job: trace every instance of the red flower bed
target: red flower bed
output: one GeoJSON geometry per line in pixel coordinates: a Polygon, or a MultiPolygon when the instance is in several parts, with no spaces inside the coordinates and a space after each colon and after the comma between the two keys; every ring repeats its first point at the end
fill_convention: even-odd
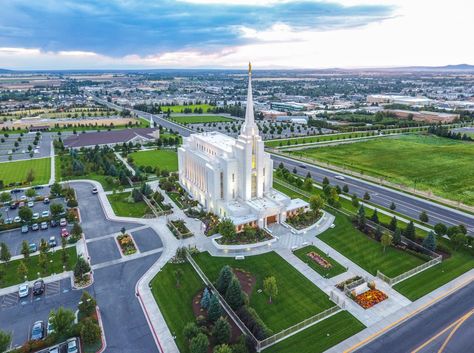
{"type": "Polygon", "coordinates": [[[373,306],[379,303],[388,298],[388,296],[384,293],[379,290],[375,289],[371,289],[367,291],[357,296],[356,296],[355,300],[359,305],[365,309],[371,308],[373,306]]]}
{"type": "Polygon", "coordinates": [[[328,269],[332,267],[332,265],[326,260],[320,256],[320,255],[313,251],[307,253],[307,256],[319,265],[326,269],[328,269]]]}

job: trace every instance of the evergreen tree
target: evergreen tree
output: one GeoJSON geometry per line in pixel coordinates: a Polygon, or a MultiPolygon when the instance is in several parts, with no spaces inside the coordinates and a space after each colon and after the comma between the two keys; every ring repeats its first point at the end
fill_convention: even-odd
{"type": "Polygon", "coordinates": [[[366,191],[363,197],[364,200],[369,201],[370,199],[370,194],[367,192],[366,191]]]}
{"type": "Polygon", "coordinates": [[[209,307],[210,301],[210,293],[207,287],[206,287],[203,292],[203,294],[200,303],[201,308],[206,309],[210,308],[209,307]]]}
{"type": "Polygon", "coordinates": [[[405,237],[413,241],[415,241],[415,229],[413,221],[410,221],[410,222],[405,229],[404,234],[405,237]]]}
{"type": "Polygon", "coordinates": [[[229,285],[225,294],[225,299],[226,301],[232,309],[236,310],[241,307],[244,303],[244,300],[240,283],[234,275],[229,285]]]}
{"type": "Polygon", "coordinates": [[[432,251],[435,251],[436,249],[436,239],[435,234],[431,231],[430,231],[423,241],[423,246],[427,248],[432,251]]]}
{"type": "Polygon", "coordinates": [[[202,333],[199,333],[198,335],[191,339],[189,349],[190,353],[207,353],[208,348],[209,344],[209,341],[206,335],[202,333]]]}
{"type": "Polygon", "coordinates": [[[375,236],[376,240],[380,241],[382,236],[382,230],[380,226],[381,225],[377,225],[376,229],[375,230],[375,236]]]}
{"type": "Polygon", "coordinates": [[[389,227],[390,230],[395,231],[395,230],[397,227],[397,220],[396,216],[393,216],[390,222],[389,227]]]}
{"type": "Polygon", "coordinates": [[[371,217],[371,221],[377,224],[379,224],[379,221],[377,209],[374,209],[374,211],[371,217]]]}
{"type": "Polygon", "coordinates": [[[441,236],[445,235],[447,231],[447,226],[442,223],[438,223],[434,226],[434,230],[437,236],[441,236]]]}
{"type": "Polygon", "coordinates": [[[323,186],[329,185],[330,183],[328,178],[326,177],[324,177],[322,182],[323,186]]]}
{"type": "Polygon", "coordinates": [[[208,312],[208,320],[212,323],[214,323],[222,314],[222,310],[219,302],[216,296],[214,295],[212,296],[211,297],[208,312]]]}
{"type": "Polygon", "coordinates": [[[348,193],[349,192],[349,188],[347,184],[344,184],[342,190],[344,193],[348,193]]]}
{"type": "Polygon", "coordinates": [[[352,205],[355,207],[359,207],[359,202],[358,198],[356,194],[353,194],[352,197],[352,205]]]}
{"type": "Polygon", "coordinates": [[[357,218],[358,228],[362,230],[365,228],[366,223],[365,210],[363,205],[362,204],[359,208],[357,218]]]}
{"type": "Polygon", "coordinates": [[[183,335],[186,339],[188,342],[193,338],[199,334],[201,332],[199,328],[196,324],[195,322],[190,322],[186,324],[183,329],[183,335]]]}
{"type": "Polygon", "coordinates": [[[230,339],[231,335],[231,328],[226,318],[222,317],[220,317],[215,323],[212,332],[212,336],[214,337],[215,341],[217,344],[221,344],[228,343],[230,339]]]}
{"type": "Polygon", "coordinates": [[[221,294],[225,294],[232,279],[233,278],[233,274],[231,269],[230,266],[226,265],[221,270],[216,284],[216,288],[221,294]]]}
{"type": "Polygon", "coordinates": [[[28,259],[30,255],[30,251],[28,242],[25,239],[24,241],[23,239],[22,244],[21,252],[25,259],[28,259]]]}
{"type": "Polygon", "coordinates": [[[392,211],[396,209],[396,206],[394,202],[392,202],[390,206],[390,208],[392,211]]]}
{"type": "Polygon", "coordinates": [[[81,321],[80,331],[80,335],[84,343],[88,344],[92,344],[98,342],[101,336],[101,331],[100,327],[92,318],[88,317],[85,318],[85,319],[81,321]]]}
{"type": "Polygon", "coordinates": [[[426,211],[423,210],[420,214],[419,218],[421,222],[427,223],[429,220],[429,218],[426,212],[426,211]]]}
{"type": "MultiPolygon", "coordinates": [[[[243,353],[239,350],[238,351],[235,349],[235,345],[231,348],[230,346],[226,344],[222,344],[214,347],[213,353],[243,353]]],[[[241,346],[239,344],[239,349],[240,349],[241,346]]],[[[246,349],[245,352],[247,352],[246,349]]]]}
{"type": "Polygon", "coordinates": [[[95,312],[96,308],[96,301],[87,291],[83,291],[78,307],[79,312],[85,317],[91,315],[95,312]]]}
{"type": "Polygon", "coordinates": [[[400,228],[396,228],[394,232],[393,238],[392,241],[394,245],[399,245],[401,242],[401,232],[400,228]]]}

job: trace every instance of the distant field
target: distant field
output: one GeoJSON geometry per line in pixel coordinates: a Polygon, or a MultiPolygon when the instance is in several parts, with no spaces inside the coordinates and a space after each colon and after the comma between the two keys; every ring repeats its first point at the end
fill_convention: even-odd
{"type": "Polygon", "coordinates": [[[474,144],[470,142],[465,142],[432,136],[416,135],[404,135],[398,137],[379,139],[349,144],[295,151],[294,154],[302,155],[345,167],[374,176],[384,178],[392,182],[412,187],[425,190],[430,190],[435,194],[449,199],[458,200],[474,206],[474,144]]]}
{"type": "Polygon", "coordinates": [[[149,151],[144,151],[134,152],[129,154],[133,159],[135,165],[140,166],[145,166],[158,167],[161,169],[159,170],[177,171],[178,167],[177,152],[170,150],[153,150],[149,151]]]}
{"type": "Polygon", "coordinates": [[[196,109],[202,109],[203,113],[207,112],[209,108],[214,107],[208,104],[193,104],[191,105],[182,105],[162,106],[161,108],[163,112],[167,112],[169,110],[174,113],[184,113],[184,109],[188,108],[193,110],[196,109]]]}
{"type": "Polygon", "coordinates": [[[309,143],[313,143],[329,141],[351,138],[371,136],[378,134],[375,130],[374,132],[359,132],[349,133],[331,134],[310,136],[304,137],[285,139],[270,140],[265,142],[265,146],[270,147],[283,147],[293,145],[309,143]]]}
{"type": "Polygon", "coordinates": [[[0,180],[3,180],[4,185],[14,182],[25,182],[29,170],[33,169],[35,177],[32,183],[34,185],[41,184],[45,184],[49,182],[51,170],[51,163],[50,158],[42,158],[40,159],[35,159],[20,161],[4,162],[0,163],[0,180]]]}
{"type": "Polygon", "coordinates": [[[202,123],[217,122],[231,122],[235,120],[227,117],[219,116],[210,116],[202,115],[204,116],[197,115],[199,116],[172,116],[170,119],[179,123],[188,124],[202,123]]]}

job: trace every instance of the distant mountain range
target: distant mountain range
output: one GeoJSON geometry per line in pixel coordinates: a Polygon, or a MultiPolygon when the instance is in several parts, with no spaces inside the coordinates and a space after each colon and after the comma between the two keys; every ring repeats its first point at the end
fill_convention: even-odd
{"type": "MultiPolygon", "coordinates": [[[[276,71],[283,72],[293,72],[297,71],[304,72],[348,72],[361,71],[394,72],[454,72],[458,71],[463,72],[474,72],[474,65],[466,64],[458,64],[456,65],[434,66],[418,66],[396,67],[350,68],[338,68],[316,69],[271,69],[257,70],[255,71],[266,72],[276,71]]],[[[207,68],[197,69],[120,69],[103,69],[105,70],[95,69],[49,70],[12,70],[0,68],[0,74],[27,73],[27,74],[36,73],[58,73],[62,74],[73,73],[77,74],[92,73],[155,73],[159,72],[174,73],[185,72],[189,73],[203,71],[209,72],[216,71],[238,73],[245,70],[225,69],[227,68],[211,69],[207,68]]]]}

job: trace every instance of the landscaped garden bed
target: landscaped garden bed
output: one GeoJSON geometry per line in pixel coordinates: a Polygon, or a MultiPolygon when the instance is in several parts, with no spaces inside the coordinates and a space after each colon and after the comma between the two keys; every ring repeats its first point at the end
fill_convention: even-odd
{"type": "Polygon", "coordinates": [[[323,212],[319,211],[308,210],[308,211],[299,213],[293,216],[286,219],[286,223],[297,230],[301,230],[310,227],[316,223],[322,216],[323,212]]]}
{"type": "Polygon", "coordinates": [[[121,234],[116,237],[120,248],[123,255],[129,255],[133,254],[137,252],[137,249],[135,244],[131,235],[124,233],[121,234]]]}
{"type": "Polygon", "coordinates": [[[312,245],[310,245],[294,251],[294,254],[303,261],[314,270],[326,278],[330,278],[338,275],[345,272],[346,268],[341,265],[336,261],[316,247],[312,245]]]}
{"type": "Polygon", "coordinates": [[[223,236],[220,238],[216,239],[216,242],[221,245],[247,245],[262,242],[269,241],[275,238],[265,230],[261,228],[246,227],[243,231],[232,236],[223,236]]]}
{"type": "Polygon", "coordinates": [[[379,290],[374,288],[375,289],[370,289],[367,291],[358,295],[356,295],[354,300],[364,309],[368,309],[381,302],[388,298],[386,294],[379,290]]]}
{"type": "Polygon", "coordinates": [[[172,220],[167,223],[168,227],[175,237],[179,239],[186,238],[193,236],[193,234],[186,226],[185,222],[182,220],[172,220]]]}

